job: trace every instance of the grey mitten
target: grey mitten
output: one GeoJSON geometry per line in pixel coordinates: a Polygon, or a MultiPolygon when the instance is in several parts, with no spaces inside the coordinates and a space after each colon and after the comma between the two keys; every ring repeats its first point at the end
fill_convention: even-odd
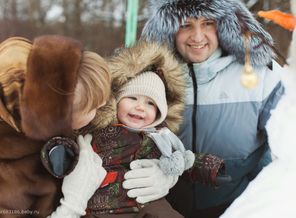
{"type": "Polygon", "coordinates": [[[182,175],[185,169],[185,164],[184,157],[181,151],[174,151],[170,156],[166,156],[162,155],[160,158],[160,160],[159,165],[162,171],[167,175],[178,175],[178,176],[182,175]]]}
{"type": "Polygon", "coordinates": [[[186,170],[193,166],[194,161],[195,157],[191,151],[185,149],[183,144],[178,137],[167,128],[165,127],[156,132],[150,133],[147,135],[155,142],[162,154],[160,158],[159,166],[164,173],[168,175],[180,175],[186,170]]]}
{"type": "Polygon", "coordinates": [[[192,167],[194,163],[195,159],[195,157],[194,153],[190,150],[185,150],[185,148],[183,144],[179,138],[176,135],[166,128],[166,136],[170,136],[168,138],[173,148],[173,150],[177,151],[181,151],[183,155],[184,161],[184,170],[186,170],[192,167]]]}

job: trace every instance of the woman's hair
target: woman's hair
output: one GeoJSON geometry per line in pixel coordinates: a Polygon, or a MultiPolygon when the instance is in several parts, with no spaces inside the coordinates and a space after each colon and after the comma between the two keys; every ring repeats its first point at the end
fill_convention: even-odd
{"type": "Polygon", "coordinates": [[[103,104],[108,101],[111,89],[111,75],[108,67],[106,61],[102,57],[97,54],[93,52],[87,51],[83,51],[82,59],[78,74],[77,83],[75,91],[74,104],[73,110],[78,111],[81,113],[87,113],[92,110],[98,108],[103,104]]]}

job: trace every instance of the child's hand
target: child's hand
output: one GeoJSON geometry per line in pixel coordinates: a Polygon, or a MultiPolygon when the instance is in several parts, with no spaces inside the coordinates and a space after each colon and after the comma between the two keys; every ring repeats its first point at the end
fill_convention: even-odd
{"type": "Polygon", "coordinates": [[[159,167],[159,160],[155,159],[143,159],[141,160],[136,160],[131,162],[130,166],[131,170],[126,173],[124,177],[126,179],[123,183],[123,187],[126,189],[131,189],[127,193],[128,197],[135,198],[138,203],[145,203],[162,198],[163,197],[168,194],[170,188],[174,186],[178,180],[178,176],[165,175],[159,167]]]}

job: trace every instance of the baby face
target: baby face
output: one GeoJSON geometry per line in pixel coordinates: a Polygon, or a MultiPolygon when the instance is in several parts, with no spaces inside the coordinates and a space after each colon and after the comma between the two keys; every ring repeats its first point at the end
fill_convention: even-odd
{"type": "Polygon", "coordinates": [[[122,98],[117,105],[117,117],[120,123],[133,128],[143,128],[154,122],[156,118],[157,112],[157,107],[154,101],[149,97],[141,95],[133,95],[122,98]]]}

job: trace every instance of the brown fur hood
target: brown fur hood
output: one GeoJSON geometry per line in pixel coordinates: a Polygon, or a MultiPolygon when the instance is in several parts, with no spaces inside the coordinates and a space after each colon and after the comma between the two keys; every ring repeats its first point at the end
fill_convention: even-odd
{"type": "Polygon", "coordinates": [[[105,120],[113,120],[113,122],[117,122],[115,114],[116,110],[116,103],[115,98],[118,94],[119,89],[132,78],[142,72],[149,70],[161,72],[163,75],[163,80],[165,81],[167,102],[168,102],[168,114],[165,120],[166,125],[173,131],[176,132],[182,120],[182,114],[184,107],[185,83],[179,63],[177,61],[169,50],[165,47],[155,43],[150,43],[143,41],[139,41],[137,44],[129,48],[122,48],[119,52],[107,61],[112,75],[112,95],[109,104],[101,109],[109,112],[104,116],[105,120]],[[113,109],[112,113],[109,111],[113,109]]]}

